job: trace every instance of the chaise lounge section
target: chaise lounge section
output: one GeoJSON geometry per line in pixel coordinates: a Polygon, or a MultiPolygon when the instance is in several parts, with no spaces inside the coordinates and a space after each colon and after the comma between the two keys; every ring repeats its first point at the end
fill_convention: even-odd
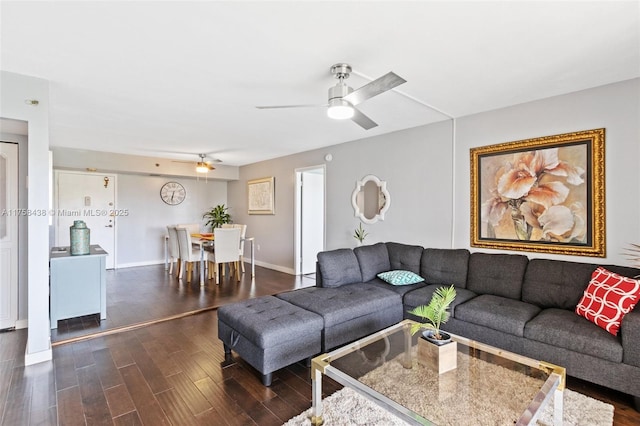
{"type": "MultiPolygon", "coordinates": [[[[472,253],[465,249],[439,249],[389,242],[349,249],[340,249],[318,253],[316,287],[295,290],[277,295],[273,298],[314,315],[320,320],[319,341],[313,354],[293,348],[299,360],[330,350],[408,318],[415,319],[407,311],[428,302],[436,289],[454,284],[458,294],[451,308],[451,317],[444,330],[526,356],[564,366],[569,375],[630,394],[635,398],[636,408],[640,407],[640,310],[632,311],[624,316],[619,333],[615,336],[574,312],[598,264],[542,259],[528,259],[525,255],[472,253]],[[378,273],[404,269],[419,275],[425,280],[414,284],[392,285],[378,278],[378,273]]],[[[261,330],[253,330],[245,324],[227,324],[223,316],[220,338],[245,359],[255,357],[255,347],[242,348],[230,341],[225,327],[231,326],[241,334],[257,336],[261,330]]],[[[640,269],[613,265],[602,265],[609,270],[627,277],[640,276],[640,269]]],[[[266,364],[284,366],[269,358],[270,348],[261,348],[266,364]]],[[[235,315],[238,322],[250,322],[246,315],[235,315]]],[[[235,304],[225,306],[223,310],[236,311],[235,304]]],[[[250,363],[264,374],[258,363],[250,363]]]]}

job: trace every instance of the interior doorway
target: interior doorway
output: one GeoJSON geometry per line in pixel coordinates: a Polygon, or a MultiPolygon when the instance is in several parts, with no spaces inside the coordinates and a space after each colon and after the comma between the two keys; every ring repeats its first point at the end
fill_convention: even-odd
{"type": "Polygon", "coordinates": [[[303,275],[315,273],[317,253],[324,250],[325,240],[325,165],[296,169],[296,226],[295,263],[296,275],[303,275]]]}
{"type": "Polygon", "coordinates": [[[106,269],[113,269],[115,265],[115,229],[118,212],[116,208],[116,174],[103,174],[68,171],[56,171],[56,206],[55,225],[56,231],[55,242],[56,246],[70,246],[70,234],[69,229],[75,220],[83,220],[90,230],[90,243],[100,245],[108,254],[106,260],[106,269]]]}
{"type": "Polygon", "coordinates": [[[0,329],[15,328],[18,317],[18,252],[19,248],[18,219],[22,213],[19,208],[18,199],[18,145],[14,143],[0,142],[0,329]]]}

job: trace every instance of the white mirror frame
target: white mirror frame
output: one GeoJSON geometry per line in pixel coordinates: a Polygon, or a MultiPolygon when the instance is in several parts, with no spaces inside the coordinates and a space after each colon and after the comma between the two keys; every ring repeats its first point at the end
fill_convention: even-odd
{"type": "Polygon", "coordinates": [[[355,189],[352,194],[352,204],[355,213],[355,217],[359,217],[362,222],[366,224],[373,224],[380,220],[384,220],[385,214],[390,205],[390,195],[386,187],[386,181],[382,181],[377,177],[373,175],[367,175],[361,180],[357,181],[355,189]],[[374,182],[378,187],[380,191],[385,197],[385,203],[384,205],[377,215],[370,219],[365,217],[363,212],[361,212],[357,204],[357,196],[360,191],[364,189],[365,184],[371,181],[374,182]]]}

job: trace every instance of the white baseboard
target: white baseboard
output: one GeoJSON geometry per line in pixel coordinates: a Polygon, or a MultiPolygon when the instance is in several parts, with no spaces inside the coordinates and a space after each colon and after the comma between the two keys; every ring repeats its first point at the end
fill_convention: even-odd
{"type": "Polygon", "coordinates": [[[137,262],[125,263],[116,265],[116,269],[133,267],[148,266],[156,265],[160,264],[164,264],[164,260],[158,260],[154,261],[137,262]]]}
{"type": "MultiPolygon", "coordinates": [[[[294,269],[278,265],[276,265],[256,260],[255,265],[285,273],[292,275],[295,275],[295,271],[294,269]]],[[[164,264],[164,260],[160,260],[158,261],[153,261],[137,262],[125,263],[116,265],[116,269],[125,268],[136,267],[157,265],[164,264]]],[[[250,267],[250,257],[246,257],[244,258],[246,266],[250,267]]]]}
{"type": "Polygon", "coordinates": [[[16,321],[15,325],[15,329],[23,329],[28,327],[28,319],[22,319],[24,320],[20,320],[16,321]]]}
{"type": "Polygon", "coordinates": [[[31,365],[52,360],[52,349],[48,349],[48,350],[31,353],[25,353],[25,366],[31,365]]]}
{"type": "MultiPolygon", "coordinates": [[[[291,268],[285,267],[279,265],[275,265],[264,262],[259,261],[255,260],[255,265],[274,270],[292,275],[295,275],[295,270],[291,268]]],[[[250,257],[248,258],[245,257],[246,267],[250,267],[250,257]]]]}

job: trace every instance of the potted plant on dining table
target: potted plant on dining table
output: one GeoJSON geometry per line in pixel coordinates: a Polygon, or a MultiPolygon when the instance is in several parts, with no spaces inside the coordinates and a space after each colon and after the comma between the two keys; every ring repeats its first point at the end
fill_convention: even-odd
{"type": "Polygon", "coordinates": [[[204,225],[210,227],[212,232],[215,228],[220,227],[224,224],[231,223],[231,216],[228,212],[228,208],[223,204],[219,204],[204,214],[203,218],[207,219],[207,221],[204,225]]]}

